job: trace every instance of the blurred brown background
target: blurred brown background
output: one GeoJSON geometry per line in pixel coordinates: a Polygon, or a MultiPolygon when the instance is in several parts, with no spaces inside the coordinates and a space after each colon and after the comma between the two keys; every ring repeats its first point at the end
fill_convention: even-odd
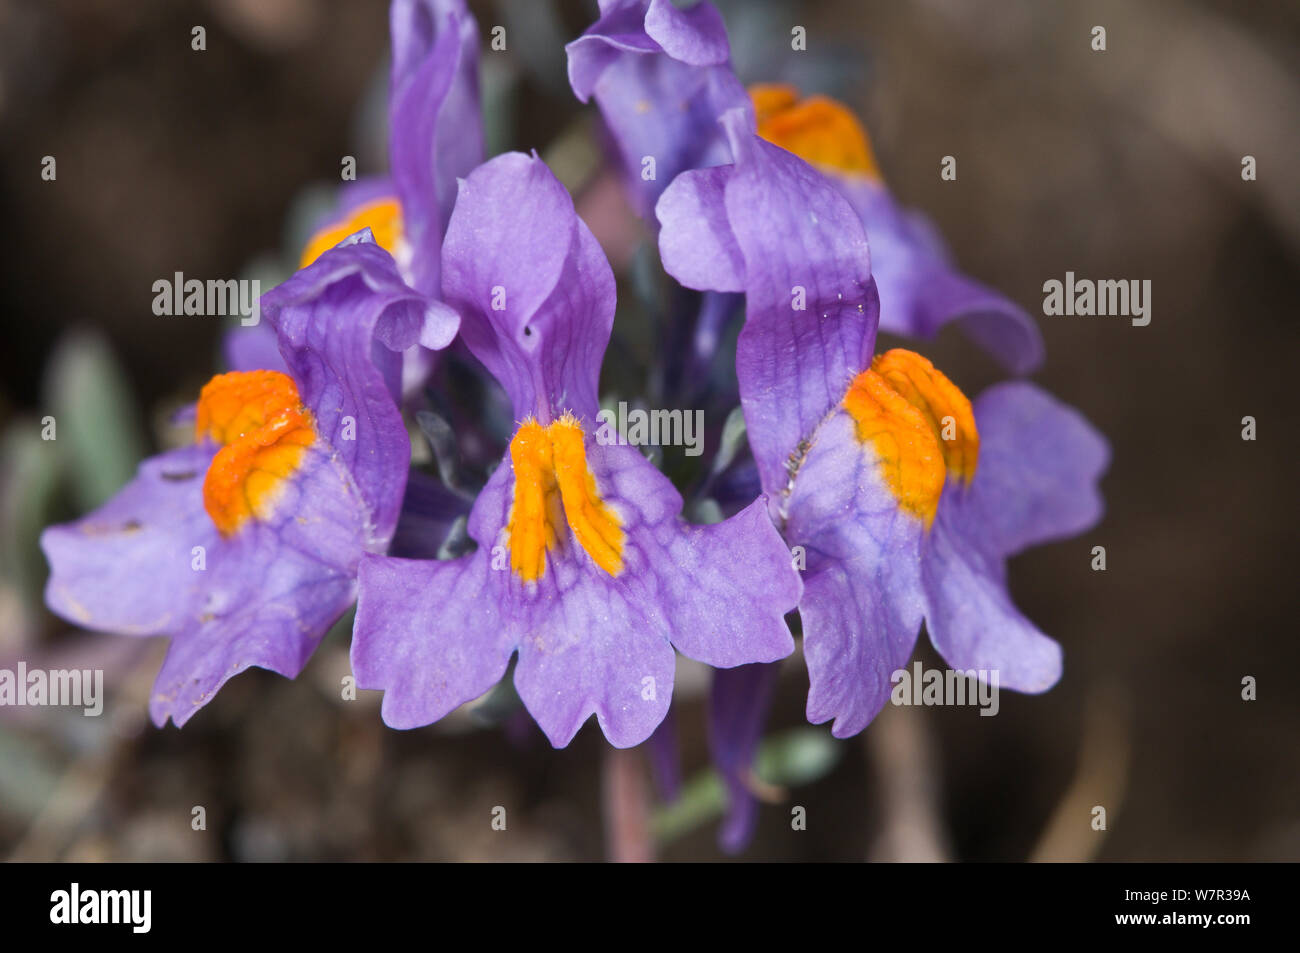
{"type": "MultiPolygon", "coordinates": [[[[1113,443],[1105,522],[1087,535],[1015,559],[1010,576],[1020,608],[1066,647],[1066,678],[1044,697],[1002,695],[1000,716],[980,719],[972,709],[890,709],[859,738],[839,744],[835,768],[764,811],[749,859],[1300,859],[1300,641],[1296,636],[1295,401],[1300,128],[1300,5],[1210,0],[1042,3],[1031,0],[722,3],[743,80],[785,79],[841,96],[864,116],[894,192],[935,218],[964,268],[1037,314],[1049,355],[1036,380],[1089,417],[1113,443]],[[1123,318],[1041,316],[1043,281],[1081,277],[1152,280],[1152,323],[1139,329],[1123,318]],[[790,52],[789,27],[808,27],[809,53],[790,52]],[[788,829],[793,804],[807,808],[808,831],[788,829]],[[958,158],[957,182],[938,178],[943,155],[958,158]],[[1107,806],[1108,831],[1090,830],[1090,809],[1107,806]],[[1107,572],[1090,571],[1093,545],[1107,548],[1107,572]],[[1258,181],[1241,180],[1242,156],[1256,156],[1258,181]],[[1091,51],[1092,26],[1106,26],[1107,51],[1091,51]],[[1242,416],[1258,419],[1258,440],[1241,440],[1242,416]],[[1245,675],[1258,679],[1258,701],[1240,700],[1245,675]]],[[[73,327],[99,328],[125,369],[133,397],[148,411],[193,389],[213,371],[218,328],[210,319],[154,317],[152,281],[172,275],[237,276],[256,256],[281,249],[297,195],[336,176],[340,155],[357,154],[363,173],[383,170],[382,139],[371,126],[383,96],[387,4],[349,0],[0,0],[0,316],[0,423],[30,427],[45,411],[42,372],[60,334],[73,327]],[[41,156],[57,157],[58,180],[40,181],[41,156]],[[207,27],[207,52],[190,50],[190,28],[207,27]]],[[[38,859],[595,859],[606,853],[599,802],[604,741],[590,724],[568,750],[554,753],[534,731],[519,739],[459,722],[403,734],[382,727],[374,698],[337,702],[347,643],[331,640],[296,683],[258,672],[238,677],[181,732],[139,724],[156,658],[124,661],[136,644],[97,636],[121,676],[102,732],[46,711],[0,727],[0,855],[38,859]],[[508,833],[490,830],[492,806],[509,808],[508,833]],[[190,831],[191,806],[207,807],[208,832],[190,831]]],[[[491,135],[496,148],[544,148],[580,111],[564,80],[562,43],[582,31],[595,3],[473,3],[482,30],[505,23],[512,49],[483,57],[501,98],[491,135]]],[[[701,699],[686,675],[677,717],[688,775],[705,766],[701,699]]],[[[971,392],[995,370],[952,334],[932,349],[937,363],[971,392]]],[[[807,676],[789,662],[772,724],[776,731],[800,724],[807,676]]],[[[663,846],[666,859],[717,859],[710,822],[663,846]]],[[[40,633],[6,634],[8,653],[59,651],[58,626],[43,619],[40,633]]]]}

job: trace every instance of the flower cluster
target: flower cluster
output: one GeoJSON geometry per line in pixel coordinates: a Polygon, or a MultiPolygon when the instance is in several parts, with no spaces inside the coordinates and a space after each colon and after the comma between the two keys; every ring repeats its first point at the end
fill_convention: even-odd
{"type": "Polygon", "coordinates": [[[112,501],[78,521],[46,530],[49,606],[82,627],[172,639],[149,706],[155,722],[183,724],[232,676],[253,665],[296,677],[329,628],[356,603],[351,659],[359,687],[384,691],[382,719],[395,729],[427,725],[493,688],[510,670],[519,699],[555,747],[565,746],[593,713],[609,743],[623,748],[647,741],[670,711],[676,651],[714,667],[710,740],[732,797],[724,844],[742,845],[754,820],[749,774],[777,666],[796,646],[788,625],[797,609],[809,679],[807,717],[842,738],[860,732],[882,708],[924,625],[937,651],[956,669],[998,672],[1002,686],[1034,693],[1061,677],[1061,650],[1010,601],[1005,561],[1031,545],[1079,533],[1097,521],[1108,446],[1080,415],[1023,379],[999,383],[973,399],[917,351],[876,349],[877,330],[925,342],[951,321],[1015,376],[1034,371],[1044,354],[1034,322],[1012,302],[956,271],[933,227],[890,194],[862,125],[844,105],[781,85],[743,86],[734,73],[723,19],[707,1],[683,11],[668,0],[602,0],[599,19],[567,48],[571,86],[581,101],[595,100],[631,204],[656,238],[662,266],[684,288],[669,341],[689,341],[667,371],[712,360],[729,323],[740,324],[734,356],[711,398],[742,407],[748,448],[732,461],[711,523],[687,522],[679,488],[633,445],[597,438],[601,371],[616,312],[616,276],[562,183],[534,153],[485,157],[477,85],[478,28],[461,0],[393,0],[389,177],[351,184],[302,254],[300,270],[261,301],[267,327],[232,331],[226,371],[197,395],[192,445],[151,458],[112,501]],[[428,492],[427,476],[411,466],[410,397],[437,380],[438,352],[451,347],[508,400],[514,424],[477,496],[428,492]],[[467,537],[458,554],[444,551],[446,526],[467,516],[467,537]]]}

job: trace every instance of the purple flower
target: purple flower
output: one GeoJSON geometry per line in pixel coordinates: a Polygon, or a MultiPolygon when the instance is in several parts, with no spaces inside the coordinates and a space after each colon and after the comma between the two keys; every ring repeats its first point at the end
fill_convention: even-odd
{"type": "Polygon", "coordinates": [[[1041,364],[1044,352],[1041,336],[1029,314],[1002,295],[962,274],[953,266],[942,238],[927,217],[902,206],[885,185],[865,130],[847,106],[822,95],[801,99],[792,87],[776,84],[750,87],[759,135],[806,160],[829,177],[851,203],[866,228],[872,256],[872,270],[881,300],[880,329],[909,338],[933,339],[948,322],[957,322],[962,331],[1016,374],[1029,374],[1041,364]]]}
{"type": "Polygon", "coordinates": [[[1001,295],[954,269],[940,235],[923,215],[905,209],[886,188],[863,127],[846,107],[821,95],[802,100],[787,85],[755,85],[747,93],[731,69],[725,26],[716,10],[705,1],[683,12],[666,0],[607,0],[596,23],[568,47],[570,82],[582,102],[594,95],[618,151],[635,204],[644,216],[678,173],[732,162],[726,138],[718,124],[724,112],[741,107],[760,136],[802,157],[830,178],[849,200],[868,231],[881,305],[880,327],[889,333],[929,340],[951,321],[1017,375],[1034,371],[1044,358],[1041,336],[1028,313],[1001,295]],[[646,158],[656,161],[647,172],[646,158]]]}
{"type": "Polygon", "coordinates": [[[424,294],[436,297],[440,286],[440,248],[445,227],[455,201],[457,178],[466,175],[482,161],[484,148],[478,89],[478,27],[463,0],[393,0],[390,13],[392,64],[389,95],[389,176],[358,182],[343,190],[338,220],[322,228],[304,250],[302,265],[308,264],[316,255],[366,226],[371,228],[377,242],[392,253],[409,285],[424,294]]]}
{"type": "MultiPolygon", "coordinates": [[[[788,544],[807,558],[800,609],[810,681],[807,715],[814,724],[834,718],[833,733],[842,738],[861,731],[889,698],[891,677],[911,656],[923,619],[937,650],[958,670],[997,671],[1003,687],[1036,693],[1052,686],[1061,674],[1061,649],[1013,607],[1005,583],[1007,557],[1031,545],[1075,534],[1094,524],[1103,508],[1095,486],[1109,459],[1105,442],[1079,415],[1026,382],[997,385],[972,403],[922,356],[898,349],[872,358],[879,309],[865,233],[855,211],[831,182],[799,158],[754,135],[743,111],[723,117],[736,164],[684,173],[666,190],[657,207],[665,268],[687,287],[746,293],[746,322],[738,341],[737,372],[751,446],[772,513],[788,544]]],[[[714,734],[736,733],[735,702],[715,699],[714,734]]],[[[747,729],[722,745],[751,749],[757,732],[747,729]]],[[[729,764],[746,763],[742,753],[726,749],[729,764]]]]}
{"type": "Polygon", "coordinates": [[[428,316],[425,299],[403,282],[390,256],[371,242],[359,241],[331,251],[262,298],[262,309],[278,336],[284,370],[237,371],[216,376],[204,388],[196,408],[196,442],[145,460],[135,478],[102,507],[76,522],[45,529],[41,543],[52,569],[45,596],[52,611],[86,628],[141,636],[168,635],[172,640],[149,703],[154,722],[184,724],[229,678],[254,665],[294,678],[326,632],[355,599],[357,566],[363,552],[384,552],[396,526],[410,461],[410,441],[389,390],[401,367],[400,351],[415,343],[428,316]]]}
{"type": "Polygon", "coordinates": [[[517,652],[514,683],[523,702],[555,747],[565,746],[593,712],[609,742],[622,748],[644,742],[665,717],[673,688],[674,649],[720,667],[782,658],[794,647],[782,617],[799,599],[798,577],[761,499],[725,523],[695,527],[680,520],[681,496],[636,448],[598,437],[597,379],[615,313],[615,283],[607,261],[565,190],[541,161],[515,152],[493,159],[464,180],[444,246],[443,295],[463,316],[462,334],[470,350],[505,387],[518,422],[506,457],[477,498],[468,522],[478,550],[457,560],[431,561],[365,557],[351,657],[360,687],[384,689],[383,720],[396,729],[428,724],[493,687],[517,652]]]}
{"type": "MultiPolygon", "coordinates": [[[[419,342],[425,349],[438,350],[450,344],[459,319],[436,300],[440,285],[441,241],[456,194],[456,181],[482,161],[484,147],[478,88],[478,27],[463,0],[394,0],[390,12],[392,55],[388,116],[390,173],[345,184],[339,191],[339,205],[333,217],[316,231],[301,254],[299,268],[306,268],[328,249],[369,228],[375,242],[393,255],[406,284],[434,300],[428,305],[438,320],[429,321],[419,342]]],[[[258,325],[232,329],[223,341],[227,365],[236,371],[277,366],[273,336],[258,325]]],[[[407,357],[407,391],[431,371],[431,355],[415,350],[407,357]]]]}
{"type": "Polygon", "coordinates": [[[680,172],[731,161],[716,121],[729,108],[749,108],[749,98],[730,67],[730,50],[722,18],[710,2],[701,2],[687,10],[678,9],[670,0],[600,0],[600,17],[583,35],[567,46],[570,84],[582,103],[594,96],[615,143],[635,206],[647,219],[665,186],[680,172]]]}

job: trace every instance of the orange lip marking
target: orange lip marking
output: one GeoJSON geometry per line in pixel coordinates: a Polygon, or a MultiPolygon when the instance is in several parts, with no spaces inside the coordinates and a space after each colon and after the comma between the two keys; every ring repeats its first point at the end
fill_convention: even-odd
{"type": "Polygon", "coordinates": [[[616,512],[602,499],[586,459],[583,431],[577,420],[568,414],[546,427],[531,418],[522,423],[511,442],[510,453],[515,480],[514,495],[507,530],[512,569],[523,581],[534,582],[546,573],[546,552],[559,549],[562,539],[559,528],[563,519],[586,554],[612,577],[621,574],[623,566],[622,552],[625,536],[616,512]]]}
{"type": "Polygon", "coordinates": [[[311,237],[300,258],[299,269],[307,267],[323,254],[351,235],[367,227],[371,229],[375,242],[389,252],[393,252],[402,234],[402,219],[400,205],[396,198],[382,198],[357,207],[346,219],[321,229],[311,237]]]}
{"type": "Polygon", "coordinates": [[[879,459],[882,475],[901,508],[922,518],[927,528],[932,524],[948,475],[969,484],[974,476],[978,457],[979,439],[970,402],[960,390],[925,358],[901,348],[876,356],[871,367],[857,375],[846,392],[843,405],[853,419],[859,441],[870,441],[879,459]]]}
{"type": "Polygon", "coordinates": [[[801,100],[795,87],[782,84],[757,84],[748,88],[756,113],[758,135],[813,164],[880,180],[881,174],[865,129],[848,107],[828,97],[817,95],[801,100]]]}
{"type": "Polygon", "coordinates": [[[210,465],[203,486],[204,507],[222,535],[233,535],[249,518],[265,518],[270,512],[285,480],[300,467],[306,448],[316,440],[310,412],[302,404],[294,381],[283,373],[265,370],[217,375],[202,389],[196,413],[196,440],[210,439],[222,445],[210,465]]]}

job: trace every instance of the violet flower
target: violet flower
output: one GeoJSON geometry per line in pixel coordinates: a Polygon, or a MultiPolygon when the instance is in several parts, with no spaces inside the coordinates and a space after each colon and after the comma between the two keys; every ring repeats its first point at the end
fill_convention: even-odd
{"type": "Polygon", "coordinates": [[[773,84],[751,86],[759,136],[803,158],[828,176],[850,202],[866,228],[872,259],[872,272],[880,297],[880,330],[921,340],[931,340],[951,321],[1014,374],[1028,374],[1041,365],[1044,354],[1042,338],[1030,315],[1007,298],[956,270],[942,238],[928,218],[901,205],[886,186],[866,132],[856,116],[845,105],[822,95],[801,99],[793,87],[773,84]]]}
{"type": "Polygon", "coordinates": [[[584,104],[594,96],[615,143],[634,204],[641,216],[650,218],[656,199],[679,172],[731,161],[717,126],[718,117],[730,108],[749,108],[749,99],[730,66],[730,48],[722,18],[712,4],[703,1],[686,10],[678,8],[669,0],[600,0],[600,17],[583,35],[566,46],[570,83],[576,95],[584,104]]]}
{"type": "MultiPolygon", "coordinates": [[[[389,11],[392,57],[388,107],[389,175],[363,178],[341,186],[336,213],[312,235],[302,253],[298,268],[309,266],[325,251],[368,228],[375,242],[393,256],[405,283],[431,299],[428,308],[443,315],[427,325],[429,334],[418,342],[426,351],[413,350],[406,360],[406,392],[424,380],[433,367],[428,350],[441,350],[451,342],[436,333],[452,326],[453,315],[438,301],[442,237],[456,196],[456,181],[482,162],[484,147],[478,83],[478,26],[463,0],[394,0],[389,11]]],[[[236,371],[278,366],[274,337],[261,324],[229,330],[223,344],[227,365],[236,371]]]]}
{"type": "Polygon", "coordinates": [[[351,656],[359,687],[385,690],[382,717],[392,727],[409,728],[433,722],[493,687],[517,653],[513,682],[525,706],[555,747],[565,746],[592,713],[611,744],[623,748],[644,742],[665,717],[672,693],[676,650],[719,668],[785,657],[794,644],[782,617],[799,599],[799,579],[761,499],[724,523],[693,527],[680,519],[682,500],[674,486],[634,447],[597,439],[597,381],[615,309],[615,282],[607,261],[563,187],[539,159],[514,153],[492,159],[463,181],[444,245],[443,296],[463,316],[463,340],[511,396],[517,425],[505,458],[476,500],[468,524],[478,550],[456,560],[430,561],[365,557],[351,656]]]}
{"type": "MultiPolygon", "coordinates": [[[[1001,383],[970,403],[954,384],[920,355],[898,349],[872,358],[879,306],[863,224],[838,188],[806,162],[754,135],[747,114],[737,109],[722,119],[736,164],[682,174],[657,204],[664,267],[687,287],[746,293],[746,322],[738,343],[737,372],[750,443],[774,519],[788,543],[807,556],[800,610],[810,682],[807,716],[814,724],[832,719],[837,738],[857,734],[889,698],[891,675],[909,660],[923,620],[938,652],[956,669],[999,672],[1001,686],[1031,693],[1049,689],[1061,675],[1061,648],[1014,608],[1006,588],[1006,558],[1032,545],[1078,533],[1097,522],[1103,508],[1095,485],[1109,460],[1105,441],[1075,412],[1028,383],[1001,383]]],[[[728,764],[748,764],[733,746],[751,749],[756,737],[724,696],[715,703],[715,732],[728,764]]],[[[718,692],[725,694],[740,673],[720,674],[718,692]]]]}
{"type": "MultiPolygon", "coordinates": [[[[414,344],[427,321],[438,325],[444,316],[426,311],[426,300],[402,281],[390,256],[363,235],[351,244],[330,251],[262,298],[262,310],[277,336],[284,369],[237,371],[215,376],[204,388],[197,402],[195,443],[145,460],[136,477],[106,504],[76,522],[45,529],[40,542],[51,567],[45,601],[56,614],[86,628],[132,635],[172,638],[153,690],[149,708],[155,723],[183,725],[229,678],[254,665],[295,678],[329,628],[355,600],[357,566],[363,552],[384,552],[396,526],[409,466],[411,444],[389,390],[401,369],[400,351],[414,344]]],[[[436,329],[450,339],[455,324],[436,329]]]]}
{"type": "Polygon", "coordinates": [[[997,292],[962,274],[954,267],[941,237],[927,218],[902,206],[885,186],[864,128],[845,106],[821,95],[801,100],[793,88],[783,85],[755,85],[747,93],[732,71],[725,28],[717,11],[705,1],[683,12],[666,0],[612,0],[601,4],[601,17],[568,48],[571,86],[583,102],[594,96],[616,146],[635,205],[644,214],[678,173],[733,161],[719,120],[728,110],[742,108],[760,136],[800,156],[826,175],[849,200],[867,230],[880,302],[880,329],[905,337],[930,340],[951,321],[1016,375],[1030,373],[1043,362],[1043,344],[1036,325],[1024,310],[997,292]],[[656,159],[655,178],[645,179],[645,158],[656,159]]]}

